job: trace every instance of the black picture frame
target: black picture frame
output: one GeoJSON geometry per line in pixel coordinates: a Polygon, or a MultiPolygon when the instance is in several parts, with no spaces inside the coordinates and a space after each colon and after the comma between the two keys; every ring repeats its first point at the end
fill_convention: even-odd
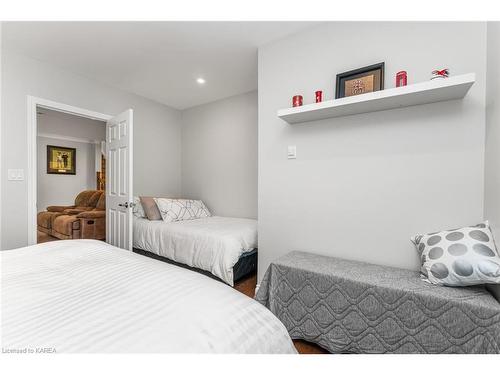
{"type": "Polygon", "coordinates": [[[63,147],[61,146],[47,145],[47,174],[72,175],[76,175],[76,148],[63,147]],[[60,166],[55,165],[53,164],[58,162],[54,160],[54,152],[58,152],[58,151],[69,157],[61,159],[60,163],[64,163],[60,166]],[[64,165],[65,161],[66,158],[67,166],[64,165]]]}
{"type": "Polygon", "coordinates": [[[379,72],[379,84],[375,87],[369,92],[379,91],[384,89],[384,78],[385,62],[379,63],[356,69],[342,73],[336,75],[336,81],[335,98],[337,99],[345,97],[345,82],[353,79],[363,77],[369,73],[374,72],[372,71],[379,72]]]}

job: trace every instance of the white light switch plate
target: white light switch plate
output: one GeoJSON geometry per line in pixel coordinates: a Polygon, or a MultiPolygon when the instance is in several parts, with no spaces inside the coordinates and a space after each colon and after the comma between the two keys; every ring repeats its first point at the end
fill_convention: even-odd
{"type": "Polygon", "coordinates": [[[296,146],[294,145],[290,146],[288,146],[288,159],[296,159],[296,146]]]}
{"type": "Polygon", "coordinates": [[[8,180],[11,181],[23,181],[24,179],[24,170],[22,169],[8,169],[8,180]]]}

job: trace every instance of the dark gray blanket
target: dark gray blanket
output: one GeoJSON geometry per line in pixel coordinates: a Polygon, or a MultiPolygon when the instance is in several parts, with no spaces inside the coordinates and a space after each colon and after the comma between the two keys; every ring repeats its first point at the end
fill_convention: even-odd
{"type": "Polygon", "coordinates": [[[455,288],[431,285],[420,279],[418,272],[327,257],[301,252],[292,252],[271,264],[266,273],[255,298],[271,310],[284,324],[292,337],[316,343],[333,353],[500,353],[500,303],[483,287],[467,287],[455,288]]]}

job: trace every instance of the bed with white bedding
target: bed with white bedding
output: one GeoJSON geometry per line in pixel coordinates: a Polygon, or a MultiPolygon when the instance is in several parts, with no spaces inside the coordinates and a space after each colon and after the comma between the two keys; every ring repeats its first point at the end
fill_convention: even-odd
{"type": "Polygon", "coordinates": [[[210,217],[172,222],[165,222],[161,220],[149,220],[145,218],[134,217],[133,247],[150,252],[178,263],[210,272],[228,284],[232,286],[234,278],[233,268],[241,256],[257,248],[257,220],[248,219],[211,216],[210,217]]]}
{"type": "Polygon", "coordinates": [[[50,348],[58,352],[88,352],[223,353],[297,353],[283,324],[262,305],[224,284],[196,273],[123,250],[99,241],[89,240],[69,240],[52,242],[1,252],[2,268],[2,343],[4,350],[14,351],[23,349],[50,348]]]}

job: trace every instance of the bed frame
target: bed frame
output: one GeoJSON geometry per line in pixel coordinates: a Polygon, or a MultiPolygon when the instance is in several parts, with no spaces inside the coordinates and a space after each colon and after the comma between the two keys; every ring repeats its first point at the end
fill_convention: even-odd
{"type": "MultiPolygon", "coordinates": [[[[243,254],[233,268],[233,283],[234,283],[256,272],[257,268],[258,255],[257,248],[243,254]]],[[[137,248],[133,248],[134,252],[154,259],[178,266],[187,269],[200,273],[219,281],[224,282],[216,276],[211,273],[210,272],[186,265],[158,255],[151,252],[147,251],[137,248]]]]}

